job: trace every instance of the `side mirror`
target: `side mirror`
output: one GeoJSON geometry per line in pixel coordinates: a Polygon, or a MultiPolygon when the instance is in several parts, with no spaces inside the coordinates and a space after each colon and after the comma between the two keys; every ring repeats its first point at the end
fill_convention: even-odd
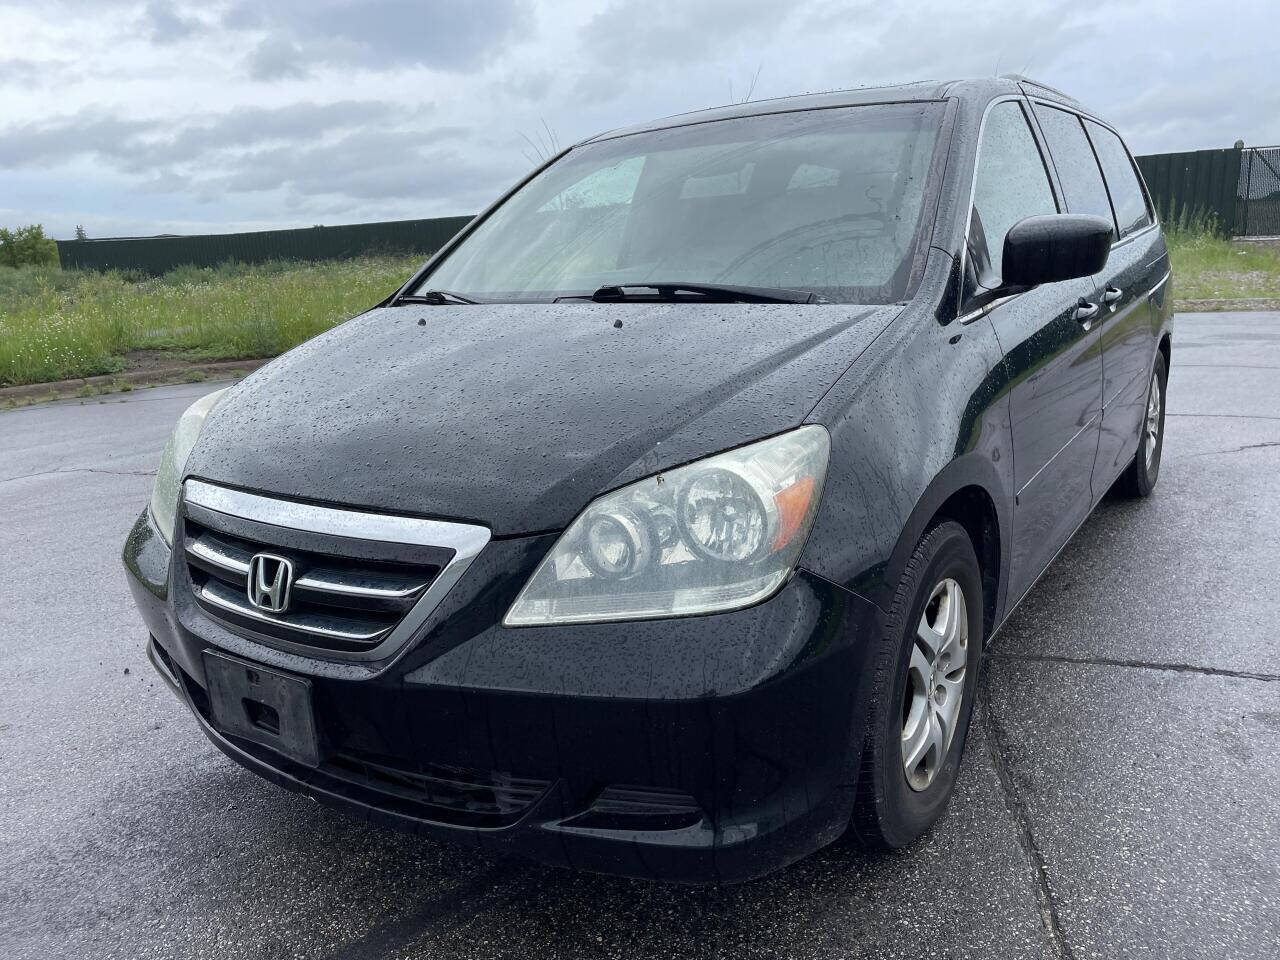
{"type": "Polygon", "coordinates": [[[1089,276],[1102,271],[1108,259],[1113,237],[1112,221],[1096,216],[1077,214],[1055,214],[1028,217],[1014,224],[1009,230],[1004,241],[1002,267],[1002,286],[1025,288],[1037,285],[1089,276]]]}

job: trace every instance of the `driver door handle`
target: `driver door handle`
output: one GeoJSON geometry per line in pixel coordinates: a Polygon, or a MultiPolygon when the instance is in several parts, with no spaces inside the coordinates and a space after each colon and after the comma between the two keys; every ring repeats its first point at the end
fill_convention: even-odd
{"type": "Polygon", "coordinates": [[[1113,286],[1107,286],[1102,297],[1104,303],[1110,305],[1118,301],[1123,295],[1123,290],[1113,286]]]}

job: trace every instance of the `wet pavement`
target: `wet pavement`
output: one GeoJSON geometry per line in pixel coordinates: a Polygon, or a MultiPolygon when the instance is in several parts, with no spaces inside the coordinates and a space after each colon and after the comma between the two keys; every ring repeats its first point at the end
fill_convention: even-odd
{"type": "Polygon", "coordinates": [[[149,667],[118,557],[125,534],[143,503],[165,438],[182,407],[215,385],[191,385],[0,412],[0,957],[837,957],[1274,957],[1280,955],[1280,633],[1275,581],[1280,569],[1280,314],[1182,315],[1176,325],[1164,461],[1156,496],[1142,504],[1106,499],[994,640],[957,795],[935,832],[907,851],[872,858],[840,843],[764,881],[724,890],[693,889],[578,874],[412,838],[375,828],[270,786],[219,755],[149,667]]]}

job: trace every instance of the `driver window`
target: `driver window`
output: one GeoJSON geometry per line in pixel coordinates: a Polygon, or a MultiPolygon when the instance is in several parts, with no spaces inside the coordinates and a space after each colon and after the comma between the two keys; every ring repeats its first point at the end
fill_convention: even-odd
{"type": "Polygon", "coordinates": [[[1001,274],[1004,237],[1014,224],[1029,216],[1058,213],[1057,207],[1042,157],[1020,105],[1012,100],[996,104],[988,113],[981,140],[973,204],[973,219],[981,224],[981,231],[970,230],[971,261],[976,265],[989,264],[989,276],[983,276],[980,268],[978,279],[985,286],[995,286],[1001,274]]]}

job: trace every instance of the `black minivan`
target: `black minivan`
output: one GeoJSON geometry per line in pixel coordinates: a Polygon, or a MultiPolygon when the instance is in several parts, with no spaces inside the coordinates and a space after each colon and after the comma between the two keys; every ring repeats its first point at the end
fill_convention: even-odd
{"type": "Polygon", "coordinates": [[[1020,77],[851,90],[735,105],[606,133],[565,150],[488,208],[385,302],[193,405],[180,419],[123,554],[155,666],[226,755],[274,782],[385,825],[588,870],[697,882],[736,882],[780,868],[845,834],[875,848],[904,846],[940,817],[956,782],[985,644],[1109,489],[1146,497],[1159,477],[1172,306],[1166,245],[1134,161],[1116,131],[1063,94],[1020,77]]]}

